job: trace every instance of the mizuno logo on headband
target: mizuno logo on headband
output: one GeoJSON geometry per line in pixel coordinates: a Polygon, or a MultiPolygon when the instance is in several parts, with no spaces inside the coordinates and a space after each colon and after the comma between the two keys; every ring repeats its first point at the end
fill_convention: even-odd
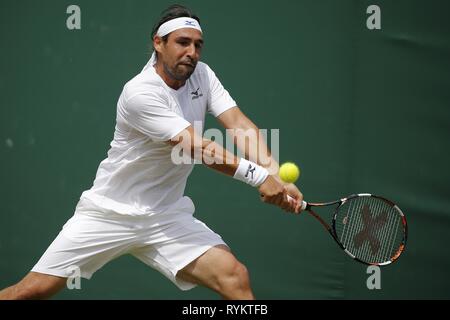
{"type": "Polygon", "coordinates": [[[195,19],[187,17],[179,17],[181,18],[176,18],[168,21],[162,24],[159,28],[156,34],[157,36],[162,37],[166,36],[167,35],[172,32],[182,28],[191,28],[196,29],[202,32],[201,28],[199,24],[195,19]]]}

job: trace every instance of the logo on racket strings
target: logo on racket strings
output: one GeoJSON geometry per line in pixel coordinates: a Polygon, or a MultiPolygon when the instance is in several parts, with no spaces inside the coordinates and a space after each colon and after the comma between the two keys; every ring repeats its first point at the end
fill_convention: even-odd
{"type": "Polygon", "coordinates": [[[387,212],[383,212],[376,217],[373,216],[368,205],[366,203],[362,209],[362,215],[363,229],[354,236],[354,243],[356,248],[359,249],[363,245],[365,241],[368,241],[373,255],[377,254],[381,247],[380,241],[376,235],[377,231],[383,227],[386,223],[388,214],[387,212]]]}

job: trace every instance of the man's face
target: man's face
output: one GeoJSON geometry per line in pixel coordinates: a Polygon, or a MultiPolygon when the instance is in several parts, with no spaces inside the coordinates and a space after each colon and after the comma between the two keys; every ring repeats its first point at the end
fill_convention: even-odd
{"type": "Polygon", "coordinates": [[[163,42],[161,38],[155,36],[154,45],[159,54],[158,59],[161,59],[164,68],[164,72],[173,79],[179,81],[185,81],[192,75],[200,58],[203,45],[203,40],[201,32],[192,28],[182,28],[170,33],[167,42],[163,42]]]}

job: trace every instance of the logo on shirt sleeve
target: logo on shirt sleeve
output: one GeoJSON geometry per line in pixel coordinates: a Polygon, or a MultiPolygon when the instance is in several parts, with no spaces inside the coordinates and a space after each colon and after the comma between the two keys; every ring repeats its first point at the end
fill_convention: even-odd
{"type": "Polygon", "coordinates": [[[197,90],[191,92],[192,101],[193,100],[197,99],[203,96],[203,93],[202,93],[200,88],[197,88],[197,90]]]}

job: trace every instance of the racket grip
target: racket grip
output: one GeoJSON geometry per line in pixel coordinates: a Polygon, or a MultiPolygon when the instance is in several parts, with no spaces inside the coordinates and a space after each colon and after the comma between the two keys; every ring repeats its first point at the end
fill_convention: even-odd
{"type": "Polygon", "coordinates": [[[302,202],[301,211],[305,210],[307,207],[307,202],[302,200],[302,202]]]}
{"type": "MultiPolygon", "coordinates": [[[[303,201],[302,200],[302,204],[300,209],[301,211],[305,210],[307,206],[307,202],[303,201]]],[[[289,195],[287,195],[288,201],[291,202],[295,202],[296,200],[289,195]]]]}

